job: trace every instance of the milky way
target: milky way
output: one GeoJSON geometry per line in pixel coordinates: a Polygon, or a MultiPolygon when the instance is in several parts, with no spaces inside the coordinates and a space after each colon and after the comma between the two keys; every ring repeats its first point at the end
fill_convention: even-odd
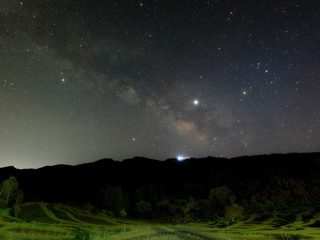
{"type": "Polygon", "coordinates": [[[316,0],[296,1],[241,1],[237,0],[189,1],[146,0],[138,1],[58,0],[1,0],[0,6],[0,167],[11,165],[21,168],[30,168],[56,164],[77,164],[105,158],[120,160],[140,156],[162,160],[180,155],[196,157],[215,156],[232,157],[236,156],[275,153],[320,151],[320,2],[316,0]]]}

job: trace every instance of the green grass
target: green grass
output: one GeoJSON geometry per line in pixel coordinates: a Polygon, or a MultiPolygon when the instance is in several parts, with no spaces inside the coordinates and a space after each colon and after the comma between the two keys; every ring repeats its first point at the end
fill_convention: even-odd
{"type": "Polygon", "coordinates": [[[15,217],[12,217],[12,211],[8,208],[4,209],[0,209],[0,240],[92,240],[127,240],[131,239],[142,240],[160,240],[164,239],[173,240],[197,240],[204,239],[227,240],[320,240],[320,215],[315,213],[312,209],[302,209],[301,216],[295,217],[290,216],[285,212],[279,212],[271,218],[267,218],[263,221],[259,221],[261,217],[253,215],[249,218],[236,223],[221,227],[225,222],[224,218],[214,222],[193,223],[177,225],[163,225],[148,222],[111,217],[102,213],[92,213],[83,209],[60,204],[34,203],[24,203],[19,206],[20,210],[15,217]],[[284,218],[291,219],[290,221],[285,220],[284,218]]]}

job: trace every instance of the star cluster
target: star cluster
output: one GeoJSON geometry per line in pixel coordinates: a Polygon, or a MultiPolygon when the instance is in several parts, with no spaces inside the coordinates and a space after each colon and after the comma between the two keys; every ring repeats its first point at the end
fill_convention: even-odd
{"type": "Polygon", "coordinates": [[[136,156],[164,159],[179,155],[196,157],[213,156],[229,157],[258,154],[320,151],[320,22],[320,4],[318,0],[296,1],[286,1],[264,0],[253,3],[239,0],[178,1],[156,0],[135,1],[61,0],[12,0],[0,2],[0,101],[0,166],[36,167],[61,163],[76,164],[107,157],[119,160],[136,156]]]}

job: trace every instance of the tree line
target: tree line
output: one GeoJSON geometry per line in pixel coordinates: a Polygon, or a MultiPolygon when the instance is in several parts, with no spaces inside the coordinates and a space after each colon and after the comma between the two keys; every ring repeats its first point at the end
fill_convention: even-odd
{"type": "Polygon", "coordinates": [[[234,222],[253,213],[264,214],[271,214],[274,209],[288,206],[296,204],[315,203],[319,198],[319,179],[315,181],[312,185],[307,185],[303,180],[290,178],[272,177],[262,190],[258,188],[258,183],[253,182],[248,187],[246,192],[242,192],[243,189],[232,189],[227,186],[217,186],[210,189],[206,197],[198,198],[189,194],[179,198],[173,195],[168,195],[160,190],[159,186],[155,185],[150,185],[135,189],[126,189],[120,186],[109,186],[101,190],[97,195],[93,204],[97,209],[103,209],[121,217],[132,216],[137,218],[160,219],[164,221],[174,222],[202,220],[214,220],[219,218],[223,218],[228,222],[234,222]],[[251,188],[249,192],[248,188],[251,188]]]}
{"type": "Polygon", "coordinates": [[[122,217],[146,218],[174,222],[202,220],[214,220],[223,218],[230,223],[254,213],[265,215],[271,214],[277,208],[285,208],[297,204],[318,204],[320,199],[320,154],[293,154],[289,155],[261,156],[238,159],[216,159],[212,158],[198,159],[190,159],[184,162],[179,162],[175,160],[159,161],[137,158],[121,162],[110,160],[101,160],[93,163],[74,166],[65,166],[61,165],[33,170],[19,170],[12,168],[0,169],[0,207],[11,205],[19,202],[23,199],[28,202],[59,202],[81,206],[86,206],[89,211],[102,211],[122,217]]]}
{"type": "MultiPolygon", "coordinates": [[[[89,211],[105,211],[109,214],[115,215],[121,217],[131,217],[145,219],[155,219],[167,222],[186,222],[200,220],[212,220],[224,218],[226,222],[232,223],[240,219],[253,213],[265,214],[272,211],[274,208],[286,206],[297,203],[315,202],[320,198],[319,187],[320,179],[315,179],[311,184],[307,184],[300,179],[276,177],[272,177],[267,183],[263,189],[258,188],[258,182],[250,182],[246,192],[242,192],[244,189],[233,189],[224,185],[211,188],[206,197],[198,198],[195,189],[202,189],[192,184],[185,184],[180,188],[184,188],[184,195],[170,195],[165,191],[165,187],[157,184],[150,184],[136,188],[127,188],[123,186],[114,186],[108,185],[97,192],[85,206],[89,211]]],[[[2,208],[14,205],[22,202],[24,197],[23,191],[19,187],[17,177],[11,176],[0,183],[0,207],[2,208]]],[[[79,201],[72,204],[78,204],[82,201],[79,201]]]]}

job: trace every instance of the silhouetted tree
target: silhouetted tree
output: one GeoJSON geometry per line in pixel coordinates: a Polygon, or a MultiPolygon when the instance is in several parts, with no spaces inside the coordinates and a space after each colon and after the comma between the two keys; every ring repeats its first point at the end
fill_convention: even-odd
{"type": "Polygon", "coordinates": [[[120,187],[107,186],[105,189],[100,192],[99,197],[99,205],[103,208],[110,210],[116,213],[118,213],[122,210],[128,210],[129,208],[129,197],[127,191],[124,190],[120,187]]]}
{"type": "Polygon", "coordinates": [[[151,216],[152,211],[152,207],[150,203],[146,201],[139,201],[136,205],[134,210],[138,217],[147,218],[151,216]]]}
{"type": "Polygon", "coordinates": [[[210,190],[209,194],[209,198],[205,200],[199,202],[199,214],[203,217],[207,217],[209,218],[221,216],[224,214],[224,210],[226,206],[229,206],[235,203],[236,196],[235,195],[228,187],[224,186],[220,186],[210,190]]]}
{"type": "Polygon", "coordinates": [[[304,181],[299,179],[289,178],[273,177],[268,184],[264,190],[262,194],[263,199],[266,201],[270,201],[276,203],[284,203],[288,201],[295,200],[306,200],[311,197],[311,193],[308,192],[306,185],[304,181]]]}
{"type": "Polygon", "coordinates": [[[166,220],[169,220],[171,216],[170,215],[170,203],[169,199],[165,199],[167,200],[160,201],[156,203],[157,216],[158,216],[166,220]]]}
{"type": "Polygon", "coordinates": [[[17,180],[14,176],[10,176],[10,177],[2,182],[0,186],[0,205],[3,207],[7,206],[12,203],[20,203],[23,199],[23,192],[19,189],[19,185],[17,180]]]}
{"type": "Polygon", "coordinates": [[[228,187],[224,186],[219,186],[221,187],[218,187],[211,189],[209,195],[209,199],[210,201],[214,201],[216,204],[224,206],[227,205],[231,205],[235,203],[236,196],[233,193],[228,187]]]}
{"type": "Polygon", "coordinates": [[[243,216],[244,211],[243,207],[237,204],[232,204],[234,205],[228,206],[225,208],[225,217],[226,217],[232,220],[232,222],[235,222],[235,220],[243,216]]]}

